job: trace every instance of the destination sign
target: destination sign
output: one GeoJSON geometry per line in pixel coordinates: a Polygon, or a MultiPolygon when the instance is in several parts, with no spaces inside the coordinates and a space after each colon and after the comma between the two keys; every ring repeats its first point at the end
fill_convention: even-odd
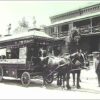
{"type": "Polygon", "coordinates": [[[28,39],[30,40],[25,40],[15,41],[14,43],[15,45],[19,45],[22,44],[20,45],[24,44],[33,43],[35,41],[32,39],[28,39]]]}

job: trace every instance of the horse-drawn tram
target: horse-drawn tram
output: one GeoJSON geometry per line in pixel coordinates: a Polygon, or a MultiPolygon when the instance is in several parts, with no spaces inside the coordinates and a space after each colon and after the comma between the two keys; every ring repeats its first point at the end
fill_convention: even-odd
{"type": "MultiPolygon", "coordinates": [[[[20,78],[23,86],[28,86],[30,83],[30,79],[34,76],[38,75],[42,75],[44,71],[43,72],[43,67],[40,60],[41,60],[46,57],[46,55],[52,53],[52,49],[54,44],[55,39],[44,33],[39,30],[35,29],[32,30],[27,32],[26,32],[18,34],[15,34],[11,36],[7,36],[0,39],[0,81],[2,81],[3,77],[9,77],[20,78]],[[41,59],[40,58],[41,56],[41,59]]],[[[53,80],[46,80],[48,83],[53,80]]]]}

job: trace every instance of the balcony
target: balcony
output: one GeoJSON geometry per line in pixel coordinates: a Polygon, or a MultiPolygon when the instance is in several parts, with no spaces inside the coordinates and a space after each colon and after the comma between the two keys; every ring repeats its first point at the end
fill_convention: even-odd
{"type": "Polygon", "coordinates": [[[79,27],[79,30],[81,34],[87,34],[91,32],[91,28],[90,25],[87,25],[79,27]]]}
{"type": "Polygon", "coordinates": [[[93,27],[87,26],[85,26],[79,27],[79,30],[81,34],[87,34],[96,33],[100,33],[100,25],[95,25],[97,26],[91,26],[93,27]]]}
{"type": "Polygon", "coordinates": [[[100,25],[95,25],[97,26],[93,26],[92,31],[94,33],[100,32],[100,25]]]}
{"type": "Polygon", "coordinates": [[[51,34],[51,36],[56,37],[64,37],[68,35],[68,31],[63,31],[65,32],[61,32],[57,33],[55,32],[51,34]]]}
{"type": "MultiPolygon", "coordinates": [[[[80,33],[82,34],[86,34],[99,33],[100,31],[100,24],[98,24],[98,25],[90,27],[90,25],[87,25],[78,27],[80,33]]],[[[63,31],[65,32],[60,32],[58,33],[54,32],[51,34],[50,35],[54,37],[64,37],[68,35],[68,31],[63,31]]]]}

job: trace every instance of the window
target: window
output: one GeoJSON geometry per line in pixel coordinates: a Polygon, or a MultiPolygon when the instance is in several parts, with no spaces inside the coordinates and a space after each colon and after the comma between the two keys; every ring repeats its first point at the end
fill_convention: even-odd
{"type": "Polygon", "coordinates": [[[39,56],[39,47],[35,45],[33,46],[32,47],[31,45],[27,47],[27,60],[30,61],[33,56],[35,58],[39,56]]]}
{"type": "Polygon", "coordinates": [[[5,59],[6,57],[6,48],[2,48],[4,49],[0,49],[0,59],[5,59]]]}
{"type": "Polygon", "coordinates": [[[8,59],[18,59],[19,57],[19,48],[7,48],[6,52],[7,58],[8,59]]]}
{"type": "Polygon", "coordinates": [[[54,33],[54,27],[51,27],[51,33],[54,33]]]}
{"type": "Polygon", "coordinates": [[[26,57],[27,47],[23,47],[19,48],[19,59],[25,59],[26,57]]]}
{"type": "Polygon", "coordinates": [[[62,32],[67,31],[68,31],[68,25],[63,25],[61,29],[62,32]]]}

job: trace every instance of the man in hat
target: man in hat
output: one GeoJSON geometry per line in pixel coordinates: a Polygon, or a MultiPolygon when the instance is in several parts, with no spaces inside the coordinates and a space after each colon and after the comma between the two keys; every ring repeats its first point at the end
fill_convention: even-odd
{"type": "Polygon", "coordinates": [[[95,71],[97,75],[98,81],[98,85],[100,88],[100,53],[98,53],[96,57],[95,64],[95,71]]]}

